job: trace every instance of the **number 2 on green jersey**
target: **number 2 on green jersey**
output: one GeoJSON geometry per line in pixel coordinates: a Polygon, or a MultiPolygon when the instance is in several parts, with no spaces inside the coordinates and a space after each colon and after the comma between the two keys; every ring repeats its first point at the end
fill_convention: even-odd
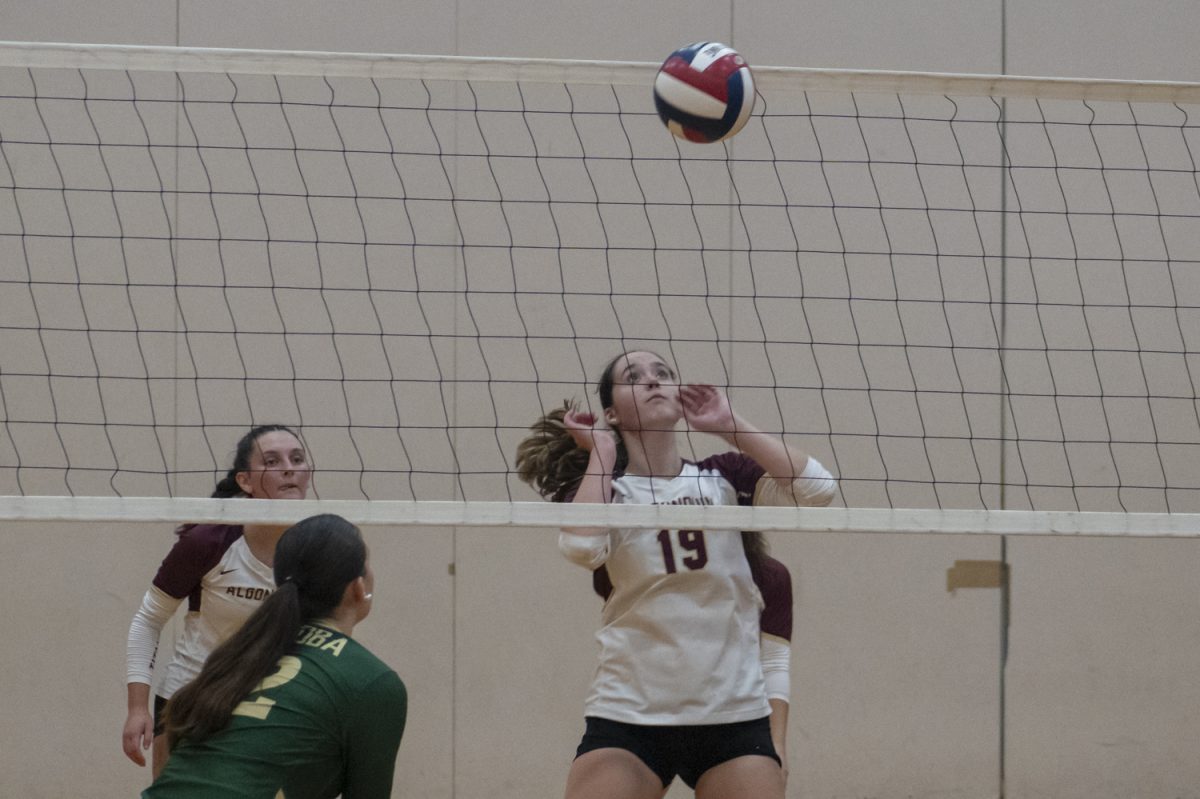
{"type": "MultiPolygon", "coordinates": [[[[301,660],[297,657],[289,655],[281,658],[277,664],[277,670],[260,681],[250,693],[257,693],[281,686],[293,679],[299,673],[301,666],[301,660]]],[[[234,708],[231,714],[265,720],[276,701],[263,696],[258,696],[253,701],[249,700],[243,701],[234,708]]]]}

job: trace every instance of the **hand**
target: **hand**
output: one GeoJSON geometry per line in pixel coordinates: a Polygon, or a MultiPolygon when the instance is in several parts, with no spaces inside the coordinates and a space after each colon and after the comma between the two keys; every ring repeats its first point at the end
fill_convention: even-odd
{"type": "Polygon", "coordinates": [[[572,408],[565,413],[563,419],[563,425],[578,447],[590,452],[598,448],[601,454],[606,455],[616,452],[616,440],[611,430],[601,418],[590,412],[572,408]]]}
{"type": "Polygon", "coordinates": [[[702,384],[680,386],[679,393],[686,423],[694,430],[725,436],[732,436],[737,430],[736,418],[726,394],[713,386],[702,384]]]}
{"type": "Polygon", "coordinates": [[[143,751],[150,748],[153,738],[153,720],[146,708],[130,710],[124,727],[122,739],[123,750],[127,757],[139,766],[146,766],[146,761],[143,751]]]}

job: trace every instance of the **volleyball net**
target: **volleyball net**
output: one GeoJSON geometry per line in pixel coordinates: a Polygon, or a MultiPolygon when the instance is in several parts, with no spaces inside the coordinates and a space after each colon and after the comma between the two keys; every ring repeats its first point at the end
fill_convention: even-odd
{"type": "MultiPolygon", "coordinates": [[[[675,362],[683,380],[723,386],[742,415],[810,450],[840,478],[839,509],[813,512],[806,523],[775,509],[739,509],[729,525],[767,529],[861,529],[863,522],[955,531],[968,522],[985,530],[1193,535],[1200,506],[1200,85],[756,68],[759,101],[748,127],[725,144],[694,145],[671,138],[653,111],[653,64],[323,54],[5,43],[0,45],[0,485],[6,519],[120,515],[178,520],[283,513],[204,498],[251,424],[292,424],[311,450],[320,505],[386,523],[563,524],[572,511],[543,504],[515,475],[515,449],[539,414],[571,398],[595,408],[594,379],[614,354],[648,348],[675,362]],[[998,511],[1027,513],[1011,524],[998,511]]],[[[611,509],[615,519],[662,526],[663,513],[724,513],[723,509],[611,509]]],[[[705,456],[721,442],[686,433],[686,456],[705,456]]]]}

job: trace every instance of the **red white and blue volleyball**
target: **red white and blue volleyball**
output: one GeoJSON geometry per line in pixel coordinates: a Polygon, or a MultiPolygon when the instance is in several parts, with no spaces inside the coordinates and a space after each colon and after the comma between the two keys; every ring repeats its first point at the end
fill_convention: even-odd
{"type": "Polygon", "coordinates": [[[659,116],[672,134],[688,141],[700,143],[717,142],[731,137],[741,130],[749,119],[755,103],[755,90],[751,71],[745,59],[731,47],[717,42],[698,42],[676,50],[663,63],[656,76],[654,84],[654,101],[659,116]]]}

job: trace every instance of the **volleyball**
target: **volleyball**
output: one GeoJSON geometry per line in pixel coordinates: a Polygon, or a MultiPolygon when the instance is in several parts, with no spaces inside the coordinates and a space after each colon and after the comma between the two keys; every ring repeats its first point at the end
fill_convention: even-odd
{"type": "Polygon", "coordinates": [[[662,63],[654,82],[654,101],[659,116],[670,132],[679,138],[698,143],[716,142],[729,138],[741,130],[749,119],[755,103],[755,91],[751,70],[743,57],[732,48],[718,42],[698,42],[676,50],[662,63]]]}

